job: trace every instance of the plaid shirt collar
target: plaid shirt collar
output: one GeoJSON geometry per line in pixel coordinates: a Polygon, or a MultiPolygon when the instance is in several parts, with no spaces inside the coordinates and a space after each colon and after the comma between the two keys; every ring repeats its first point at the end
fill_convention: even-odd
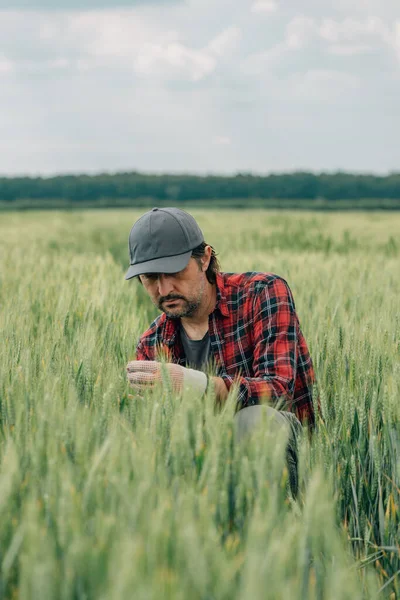
{"type": "MultiPolygon", "coordinates": [[[[213,312],[218,311],[224,317],[228,317],[229,313],[224,278],[222,273],[217,273],[216,278],[216,290],[217,294],[216,305],[213,312]]],[[[179,329],[180,320],[167,317],[164,313],[164,326],[162,342],[168,346],[172,346],[175,342],[176,335],[179,329]]]]}

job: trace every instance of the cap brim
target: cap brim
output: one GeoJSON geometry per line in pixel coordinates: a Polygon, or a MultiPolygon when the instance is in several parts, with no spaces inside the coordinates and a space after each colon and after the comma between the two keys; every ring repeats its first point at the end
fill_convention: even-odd
{"type": "Polygon", "coordinates": [[[147,273],[175,273],[184,269],[187,265],[193,252],[191,250],[179,255],[168,257],[159,258],[130,266],[124,278],[128,280],[136,276],[147,273]]]}

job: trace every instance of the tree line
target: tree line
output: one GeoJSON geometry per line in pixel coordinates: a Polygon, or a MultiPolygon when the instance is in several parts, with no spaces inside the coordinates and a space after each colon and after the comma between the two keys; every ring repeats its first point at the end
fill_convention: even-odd
{"type": "Polygon", "coordinates": [[[367,207],[384,206],[391,208],[400,208],[400,172],[384,176],[354,174],[341,172],[316,174],[305,172],[261,176],[248,173],[239,173],[233,176],[160,175],[135,172],[116,173],[118,174],[78,175],[62,175],[51,177],[0,177],[0,203],[2,207],[17,208],[108,206],[145,206],[157,203],[164,205],[187,203],[203,205],[250,206],[276,205],[281,206],[323,205],[363,204],[367,207]]]}

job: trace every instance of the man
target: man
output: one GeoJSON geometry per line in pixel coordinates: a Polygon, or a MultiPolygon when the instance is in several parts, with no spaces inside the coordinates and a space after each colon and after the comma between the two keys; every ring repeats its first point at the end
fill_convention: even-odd
{"type": "Polygon", "coordinates": [[[126,279],[138,277],[155,305],[162,313],[141,336],[136,351],[136,360],[127,364],[127,376],[132,387],[140,391],[162,381],[161,358],[168,360],[165,365],[174,389],[179,392],[187,387],[199,394],[205,394],[211,384],[218,405],[224,403],[232,386],[237,384],[237,427],[239,439],[259,423],[264,412],[280,426],[290,427],[288,452],[296,463],[294,434],[299,425],[297,418],[310,424],[314,422],[312,387],[315,379],[312,362],[296,313],[292,294],[285,280],[272,273],[224,273],[220,271],[214,249],[204,241],[204,236],[194,218],[185,211],[175,208],[154,208],[142,216],[132,227],[129,238],[130,264],[126,279]],[[209,376],[205,373],[212,364],[213,375],[209,376]]]}

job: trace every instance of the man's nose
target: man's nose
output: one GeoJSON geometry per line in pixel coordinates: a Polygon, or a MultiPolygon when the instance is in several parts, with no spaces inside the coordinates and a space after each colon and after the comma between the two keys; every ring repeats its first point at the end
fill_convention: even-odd
{"type": "Polygon", "coordinates": [[[173,291],[173,286],[171,278],[168,274],[160,274],[158,278],[158,287],[159,295],[162,296],[166,296],[173,291]]]}

